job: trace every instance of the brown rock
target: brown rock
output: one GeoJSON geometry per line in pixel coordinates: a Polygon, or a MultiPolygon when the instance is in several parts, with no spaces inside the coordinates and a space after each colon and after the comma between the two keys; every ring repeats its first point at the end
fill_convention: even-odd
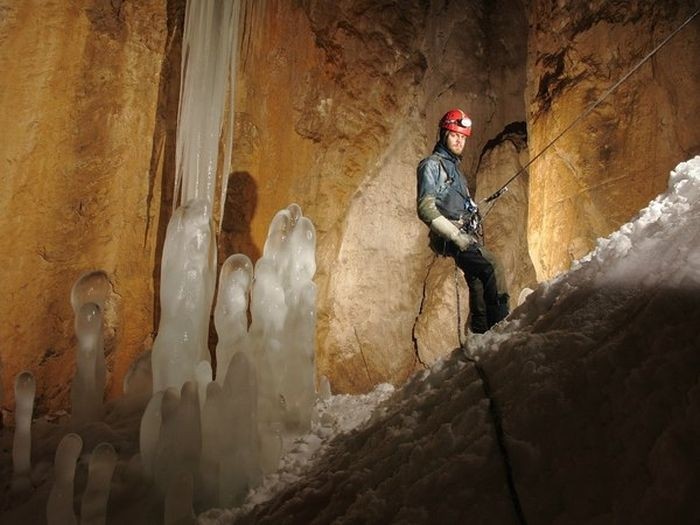
{"type": "MultiPolygon", "coordinates": [[[[558,140],[530,169],[530,191],[529,244],[538,279],[546,279],[568,268],[572,261],[584,255],[593,247],[596,238],[610,233],[633,216],[666,187],[668,172],[678,164],[700,151],[700,131],[695,122],[698,109],[697,87],[700,80],[700,45],[698,23],[689,25],[631,76],[589,115],[558,140]]],[[[528,82],[530,149],[533,156],[562,132],[691,14],[692,8],[682,1],[586,4],[574,9],[543,1],[534,1],[530,11],[531,26],[528,82]]]]}
{"type": "Polygon", "coordinates": [[[0,335],[6,406],[11,407],[14,375],[29,368],[37,378],[37,404],[41,409],[66,407],[69,384],[74,368],[73,317],[69,301],[71,284],[85,271],[101,268],[109,275],[113,291],[108,312],[108,367],[114,376],[109,387],[113,392],[121,391],[121,378],[152,328],[154,286],[151,277],[156,265],[155,242],[158,232],[159,194],[165,126],[161,104],[168,39],[175,34],[178,11],[163,1],[128,3],[85,0],[81,2],[32,4],[15,2],[3,6],[0,34],[0,65],[4,78],[0,98],[0,156],[3,162],[3,182],[0,251],[6,258],[0,278],[0,335]],[[155,154],[161,155],[161,162],[153,162],[155,154]]]}

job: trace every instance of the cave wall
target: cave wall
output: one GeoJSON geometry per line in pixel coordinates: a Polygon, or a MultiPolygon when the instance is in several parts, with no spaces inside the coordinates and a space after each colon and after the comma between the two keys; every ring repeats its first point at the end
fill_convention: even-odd
{"type": "Polygon", "coordinates": [[[0,198],[0,252],[4,258],[0,275],[0,352],[6,409],[12,409],[14,376],[25,368],[34,372],[37,382],[37,405],[43,410],[66,408],[76,346],[69,296],[72,284],[84,272],[102,268],[110,277],[112,292],[106,314],[106,344],[110,391],[121,392],[121,380],[133,358],[144,349],[154,328],[154,270],[157,266],[157,239],[162,233],[160,210],[163,165],[168,168],[176,116],[177,84],[169,84],[171,75],[179,76],[179,46],[176,38],[184,15],[183,2],[82,0],[72,2],[0,1],[0,68],[3,72],[0,93],[0,153],[3,187],[0,198]]]}
{"type": "MultiPolygon", "coordinates": [[[[296,201],[318,228],[318,304],[317,373],[328,377],[335,392],[361,392],[384,380],[398,384],[458,345],[457,326],[467,320],[467,290],[459,278],[459,321],[453,262],[429,252],[426,227],[415,216],[415,166],[433,147],[438,119],[448,108],[463,107],[475,121],[462,163],[472,189],[480,200],[503,183],[689,13],[683,2],[586,3],[505,0],[495,1],[245,0],[236,97],[234,150],[219,248],[220,262],[235,251],[259,258],[270,220],[278,209],[296,201]]],[[[11,409],[13,378],[24,368],[36,373],[40,408],[46,410],[65,408],[74,359],[73,317],[69,304],[70,285],[85,271],[100,268],[109,274],[113,292],[106,314],[110,394],[120,393],[122,379],[134,357],[150,347],[157,320],[160,249],[171,205],[183,0],[83,0],[66,3],[0,1],[0,64],[4,72],[0,100],[0,157],[4,161],[0,247],[5,262],[0,277],[0,356],[6,409],[11,409]]],[[[692,24],[516,181],[489,214],[486,223],[487,244],[504,260],[513,307],[521,289],[560,271],[664,189],[669,168],[698,151],[698,129],[691,118],[698,113],[698,23],[692,24]]]]}
{"type": "MultiPolygon", "coordinates": [[[[415,15],[401,32],[380,22],[383,18],[368,12],[371,29],[358,32],[358,38],[377,33],[385,35],[385,40],[414,51],[414,74],[404,83],[387,86],[399,104],[388,121],[400,124],[376,130],[377,141],[388,138],[386,146],[369,162],[344,216],[330,240],[321,247],[320,257],[329,273],[319,303],[322,314],[319,320],[319,373],[328,376],[335,391],[363,392],[379,382],[401,383],[408,375],[429,365],[459,345],[457,325],[466,322],[467,293],[463,281],[459,278],[462,318],[458,320],[453,261],[435,255],[428,249],[427,230],[415,214],[416,166],[419,160],[429,154],[435,142],[438,120],[447,109],[461,106],[474,119],[474,130],[465,150],[463,166],[473,188],[477,186],[475,174],[482,148],[511,122],[525,119],[523,96],[526,23],[524,8],[518,2],[434,2],[426,10],[415,9],[415,15]]],[[[402,55],[386,52],[376,58],[402,55]]],[[[380,70],[375,77],[388,74],[380,70]]]]}
{"type": "MultiPolygon", "coordinates": [[[[667,186],[668,173],[680,162],[700,153],[700,129],[697,125],[700,103],[697,94],[700,83],[700,20],[696,18],[632,75],[588,116],[569,131],[530,168],[530,202],[528,235],[531,256],[540,281],[569,268],[572,261],[584,255],[594,246],[596,238],[607,235],[626,222],[667,186]]],[[[685,1],[646,2],[642,1],[580,2],[535,0],[530,3],[530,28],[527,101],[531,152],[539,152],[630,70],[659,43],[689,17],[695,8],[685,1]]]]}

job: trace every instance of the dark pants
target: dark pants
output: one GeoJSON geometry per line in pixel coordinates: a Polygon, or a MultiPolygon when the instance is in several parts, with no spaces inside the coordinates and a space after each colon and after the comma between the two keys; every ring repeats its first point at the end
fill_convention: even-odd
{"type": "Polygon", "coordinates": [[[500,265],[493,255],[485,247],[474,244],[464,251],[460,251],[457,246],[450,242],[431,236],[431,245],[436,252],[454,258],[457,265],[463,272],[469,289],[470,327],[473,333],[484,333],[495,324],[506,317],[509,312],[508,297],[500,265]]]}

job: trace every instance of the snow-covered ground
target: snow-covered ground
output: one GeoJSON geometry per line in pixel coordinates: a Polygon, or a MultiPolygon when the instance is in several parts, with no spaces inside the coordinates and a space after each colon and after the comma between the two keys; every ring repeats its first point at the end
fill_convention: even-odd
{"type": "MultiPolygon", "coordinates": [[[[526,519],[529,524],[700,523],[700,365],[700,156],[678,166],[669,178],[669,189],[620,230],[598,242],[598,247],[568,272],[534,290],[508,320],[485,335],[470,336],[466,346],[487,373],[492,393],[500,411],[515,483],[526,519]]],[[[487,399],[474,365],[459,349],[397,390],[385,384],[366,396],[333,396],[320,402],[312,432],[291,444],[279,471],[250,493],[241,509],[210,509],[196,518],[200,524],[291,523],[421,524],[432,523],[506,524],[517,523],[487,399]]],[[[88,453],[99,441],[112,441],[120,457],[113,479],[108,523],[159,523],[163,507],[138,474],[137,435],[144,400],[123,398],[111,404],[105,421],[80,430],[88,453]]],[[[32,495],[10,496],[7,489],[11,470],[11,434],[4,431],[0,445],[0,470],[5,488],[0,506],[0,523],[43,523],[54,450],[69,423],[42,420],[34,423],[33,480],[38,487],[32,495]]],[[[75,478],[77,498],[85,484],[85,455],[75,478]]]]}
{"type": "MultiPolygon", "coordinates": [[[[493,395],[501,412],[515,483],[525,517],[529,524],[700,523],[700,318],[700,156],[679,165],[669,178],[669,189],[613,235],[599,241],[597,248],[568,272],[538,287],[505,323],[486,335],[470,337],[468,348],[487,372],[493,395]]],[[[378,408],[368,423],[338,437],[288,485],[267,501],[243,512],[211,510],[198,517],[201,524],[256,523],[445,523],[496,524],[517,523],[486,397],[473,364],[458,350],[430,370],[417,376],[378,408]]]]}

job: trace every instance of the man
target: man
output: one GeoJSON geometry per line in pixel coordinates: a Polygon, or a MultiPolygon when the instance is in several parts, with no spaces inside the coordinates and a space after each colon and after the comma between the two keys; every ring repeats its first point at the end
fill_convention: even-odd
{"type": "Polygon", "coordinates": [[[419,218],[430,227],[431,248],[439,254],[453,257],[458,267],[463,271],[469,289],[470,327],[473,333],[483,333],[509,314],[508,299],[499,264],[482,243],[480,221],[477,206],[470,196],[465,178],[458,168],[467,137],[471,135],[472,120],[459,108],[447,112],[439,122],[439,138],[431,155],[420,162],[417,169],[417,209],[419,218]]]}

